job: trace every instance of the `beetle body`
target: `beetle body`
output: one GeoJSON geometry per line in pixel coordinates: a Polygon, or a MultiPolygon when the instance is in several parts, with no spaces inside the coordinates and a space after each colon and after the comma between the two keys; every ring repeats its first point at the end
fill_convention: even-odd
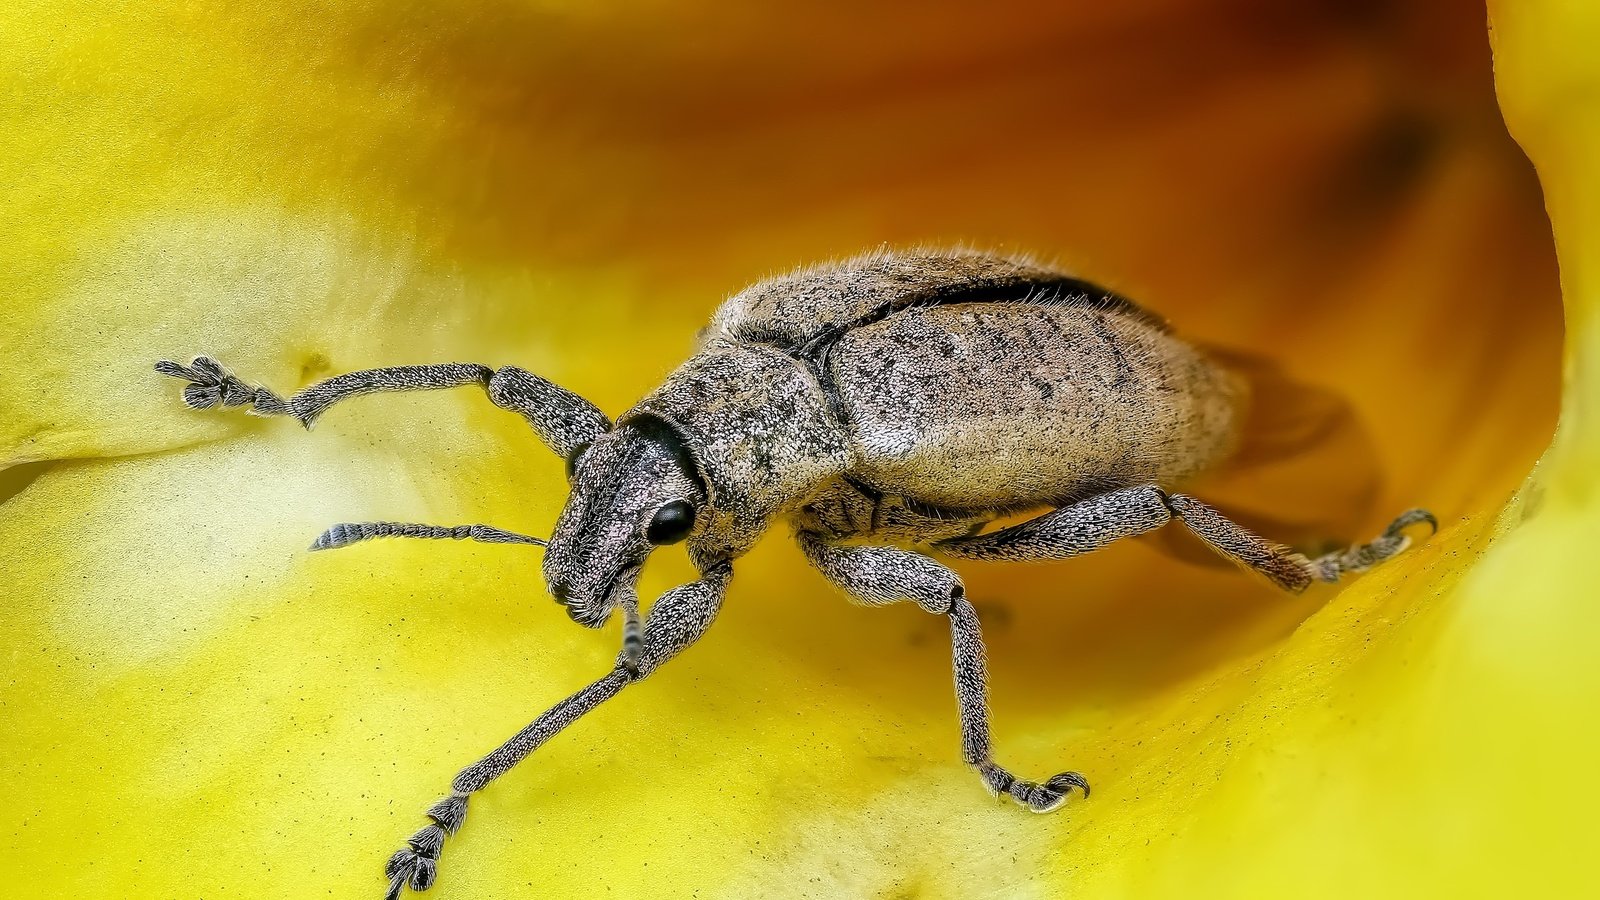
{"type": "Polygon", "coordinates": [[[1159,319],[1109,291],[1022,261],[985,254],[872,255],[762,283],[729,299],[716,314],[701,349],[619,422],[643,415],[658,417],[681,433],[710,491],[709,514],[690,541],[699,553],[736,556],[759,536],[774,516],[789,514],[801,528],[815,528],[843,504],[916,512],[948,527],[932,532],[865,519],[826,526],[834,536],[880,532],[931,539],[1024,508],[1061,505],[1114,488],[1151,482],[1177,486],[1221,462],[1237,444],[1248,398],[1247,382],[1176,336],[1159,319]]]}
{"type": "MultiPolygon", "coordinates": [[[[829,582],[864,604],[911,602],[949,621],[963,756],[990,790],[1038,813],[1058,808],[1073,788],[1089,793],[1083,776],[1066,771],[1039,783],[1019,779],[992,759],[984,653],[977,615],[957,574],[928,553],[967,559],[1062,560],[1179,521],[1219,554],[1292,591],[1368,568],[1407,547],[1406,526],[1434,519],[1421,509],[1403,514],[1376,540],[1312,559],[1258,536],[1196,498],[1171,491],[1233,459],[1258,463],[1275,452],[1254,438],[1263,410],[1295,404],[1281,382],[1179,339],[1159,319],[1115,293],[1022,259],[961,251],[874,254],[765,281],[731,297],[717,311],[696,352],[615,423],[585,399],[520,368],[458,363],[392,367],[338,375],[287,398],[244,383],[211,358],[157,363],[157,371],[188,380],[183,399],[193,409],[249,405],[256,414],[292,416],[308,427],[334,403],[360,394],[480,385],[494,404],[522,415],[544,443],[567,461],[571,490],[546,547],[542,571],[551,593],[577,623],[596,628],[621,611],[624,643],[612,671],[562,701],[453,780],[450,794],[426,812],[431,821],[388,861],[388,898],[432,886],[445,837],[462,826],[468,799],[569,724],[693,644],[708,630],[720,608],[735,560],[777,521],[787,519],[805,556],[829,582]],[[642,618],[634,587],[653,548],[684,540],[701,578],[662,594],[642,618]],[[1048,511],[1016,525],[985,531],[993,518],[1043,506],[1048,511]]],[[[335,525],[312,544],[316,551],[383,536],[468,539],[513,545],[547,542],[491,527],[363,523],[335,525]]]]}

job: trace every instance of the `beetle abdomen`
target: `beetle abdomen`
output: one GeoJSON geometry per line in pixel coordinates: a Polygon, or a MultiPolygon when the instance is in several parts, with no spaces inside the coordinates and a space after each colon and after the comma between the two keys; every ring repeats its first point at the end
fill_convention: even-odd
{"type": "Polygon", "coordinates": [[[882,491],[948,509],[1005,509],[1058,503],[1110,487],[1142,483],[1179,484],[1223,459],[1233,449],[1245,388],[1240,380],[1144,316],[1081,305],[1002,301],[908,308],[843,334],[829,349],[821,368],[853,450],[852,475],[882,491]]]}

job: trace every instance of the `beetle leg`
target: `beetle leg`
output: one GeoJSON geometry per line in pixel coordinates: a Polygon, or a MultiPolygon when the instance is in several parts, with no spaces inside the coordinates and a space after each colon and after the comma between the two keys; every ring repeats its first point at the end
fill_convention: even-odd
{"type": "Polygon", "coordinates": [[[1171,508],[1185,525],[1215,550],[1244,566],[1261,574],[1283,589],[1298,593],[1306,589],[1313,581],[1334,582],[1346,573],[1361,572],[1398,554],[1409,546],[1410,538],[1404,531],[1411,526],[1426,523],[1436,532],[1438,522],[1431,513],[1420,509],[1409,510],[1394,520],[1381,535],[1371,542],[1311,559],[1300,553],[1259,536],[1226,518],[1216,509],[1190,496],[1174,493],[1167,498],[1171,508]]]}
{"type": "Polygon", "coordinates": [[[252,413],[260,416],[288,415],[308,428],[332,405],[346,399],[371,393],[430,390],[475,384],[482,386],[496,406],[522,414],[543,442],[563,458],[611,428],[611,423],[594,405],[575,394],[519,368],[505,367],[495,370],[483,365],[463,363],[399,366],[350,372],[316,383],[286,399],[265,387],[248,385],[211,357],[199,356],[186,366],[164,359],[154,364],[157,372],[191,382],[182,390],[185,404],[194,409],[249,406],[252,413]]]}
{"type": "Polygon", "coordinates": [[[1166,493],[1152,485],[1114,490],[994,532],[936,542],[931,546],[943,553],[961,558],[1024,560],[1065,559],[1095,550],[1118,539],[1142,534],[1168,523],[1174,516],[1216,551],[1289,591],[1301,592],[1315,581],[1334,582],[1347,573],[1363,571],[1403,551],[1411,542],[1404,530],[1422,522],[1436,528],[1436,519],[1425,510],[1415,509],[1402,514],[1376,540],[1313,559],[1260,536],[1231,521],[1214,508],[1188,495],[1166,493]]]}
{"type": "Polygon", "coordinates": [[[949,611],[952,598],[961,595],[964,590],[960,579],[953,571],[923,554],[886,546],[858,546],[833,543],[811,532],[799,532],[796,540],[809,561],[832,583],[860,603],[871,606],[910,601],[931,613],[942,614],[949,611]]]}
{"type": "Polygon", "coordinates": [[[828,580],[859,601],[873,606],[910,600],[930,612],[948,615],[951,627],[954,679],[960,717],[964,760],[978,771],[986,786],[996,795],[1005,795],[1035,812],[1049,812],[1061,806],[1071,788],[1078,787],[1088,796],[1088,782],[1077,772],[1063,772],[1042,783],[1019,780],[993,760],[989,725],[985,652],[976,611],[965,597],[963,585],[955,572],[923,554],[891,547],[847,546],[829,542],[814,534],[802,532],[796,536],[805,555],[828,580]]]}
{"type": "Polygon", "coordinates": [[[1166,495],[1152,484],[1110,491],[1000,530],[936,542],[932,546],[943,554],[962,558],[992,560],[1040,560],[1065,559],[1098,549],[1118,539],[1135,536],[1159,528],[1173,518],[1166,495]]]}
{"type": "Polygon", "coordinates": [[[1082,774],[1071,771],[1059,773],[1042,783],[1019,780],[1011,773],[993,761],[988,717],[986,655],[976,610],[964,596],[956,596],[948,613],[951,627],[956,691],[962,728],[963,757],[968,764],[976,768],[988,789],[998,795],[1008,795],[1016,802],[1037,813],[1051,812],[1060,807],[1073,787],[1080,788],[1086,798],[1091,788],[1082,774]]]}
{"type": "Polygon", "coordinates": [[[425,814],[434,822],[409,838],[406,846],[392,856],[385,869],[389,882],[386,900],[396,900],[407,886],[416,891],[427,890],[434,882],[444,839],[458,830],[464,821],[469,797],[505,773],[570,724],[619,693],[626,686],[645,677],[699,639],[710,626],[720,608],[729,572],[725,569],[700,580],[674,589],[664,594],[648,612],[637,660],[630,660],[622,653],[609,673],[556,704],[491,753],[459,773],[452,782],[450,795],[429,808],[425,814]]]}

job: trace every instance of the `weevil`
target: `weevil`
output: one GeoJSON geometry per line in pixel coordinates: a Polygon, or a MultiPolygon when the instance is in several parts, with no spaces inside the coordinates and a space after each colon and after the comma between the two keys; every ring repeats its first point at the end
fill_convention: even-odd
{"type": "Polygon", "coordinates": [[[787,521],[806,559],[830,582],[864,605],[912,602],[950,625],[963,757],[989,791],[1041,814],[1060,807],[1074,787],[1088,796],[1086,778],[1069,770],[1040,782],[1019,779],[992,758],[985,658],[978,616],[957,573],[935,557],[975,560],[1062,560],[1178,522],[1220,555],[1293,592],[1368,568],[1406,549],[1409,526],[1437,521],[1421,508],[1405,512],[1373,541],[1313,558],[1268,540],[1179,489],[1238,452],[1252,395],[1250,379],[1222,358],[1176,336],[1165,321],[1116,293],[1028,259],[962,250],[880,252],[763,281],[732,296],[717,309],[694,354],[615,422],[585,399],[521,368],[459,363],[398,366],[340,374],[287,397],[242,381],[212,358],[157,362],[156,371],[187,380],[182,399],[193,409],[245,407],[257,415],[292,417],[308,428],[332,405],[357,395],[477,385],[494,405],[521,415],[547,448],[566,461],[571,490],[548,541],[481,525],[447,527],[383,522],[334,525],[310,549],[331,549],[375,537],[447,538],[544,545],[543,572],[550,593],[576,623],[593,628],[620,616],[624,641],[612,671],[563,700],[453,780],[449,794],[426,811],[429,820],[387,863],[388,898],[433,885],[444,840],[462,826],[470,798],[573,722],[701,639],[718,614],[735,562],[776,522],[787,521]],[[665,593],[641,617],[635,582],[654,548],[681,542],[701,577],[665,593]],[[996,520],[1037,512],[1009,526],[996,520]]]}

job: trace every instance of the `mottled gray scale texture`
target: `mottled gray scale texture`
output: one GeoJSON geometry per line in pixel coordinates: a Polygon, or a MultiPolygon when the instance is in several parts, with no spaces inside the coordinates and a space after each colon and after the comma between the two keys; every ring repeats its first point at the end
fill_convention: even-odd
{"type": "Polygon", "coordinates": [[[1093,551],[1117,540],[1149,532],[1167,523],[1172,515],[1163,492],[1151,485],[1111,491],[1044,514],[1016,525],[988,533],[940,541],[933,546],[945,555],[971,559],[1031,561],[1065,559],[1093,551]]]}
{"type": "Polygon", "coordinates": [[[1004,256],[972,250],[937,250],[872,253],[841,261],[821,264],[755,284],[727,300],[714,315],[710,334],[734,340],[802,348],[888,312],[913,306],[937,304],[964,297],[1002,298],[1120,309],[1158,324],[1156,318],[1117,294],[1020,256],[1004,256]]]}
{"type": "Polygon", "coordinates": [[[964,761],[977,769],[986,786],[993,792],[1010,798],[1035,812],[1049,812],[1059,807],[1073,787],[1078,787],[1087,798],[1090,788],[1083,776],[1075,772],[1064,772],[1052,777],[1042,784],[1018,779],[994,761],[988,718],[986,655],[976,610],[963,596],[953,602],[948,615],[951,627],[954,681],[961,725],[961,741],[964,761]]]}
{"type": "Polygon", "coordinates": [[[1170,508],[1192,532],[1225,557],[1263,576],[1279,587],[1295,593],[1305,590],[1313,581],[1336,582],[1344,575],[1361,572],[1404,551],[1412,541],[1405,529],[1425,523],[1435,532],[1439,524],[1432,514],[1422,509],[1408,510],[1392,521],[1382,534],[1369,543],[1355,545],[1314,559],[1254,533],[1232,521],[1215,508],[1190,496],[1174,494],[1167,498],[1170,508]]]}
{"type": "Polygon", "coordinates": [[[881,491],[953,509],[1021,508],[1068,501],[1110,487],[1151,482],[1178,485],[1222,459],[1236,442],[1240,412],[1247,399],[1240,381],[1187,345],[1137,316],[1075,307],[1016,303],[991,303],[911,308],[841,337],[826,363],[854,456],[851,474],[881,491]]]}
{"type": "Polygon", "coordinates": [[[847,467],[849,457],[832,408],[813,376],[791,357],[768,347],[740,344],[720,339],[712,341],[668,377],[664,384],[621,418],[622,424],[639,415],[655,415],[681,433],[709,489],[708,517],[694,541],[703,554],[735,556],[746,551],[765,530],[775,513],[788,512],[847,467]]]}
{"type": "Polygon", "coordinates": [[[1059,807],[1073,786],[1088,794],[1088,782],[1076,772],[1064,772],[1041,784],[1018,779],[993,760],[988,717],[988,692],[985,653],[976,612],[966,597],[960,578],[948,568],[923,554],[893,547],[837,544],[812,533],[802,532],[796,535],[807,557],[829,581],[862,604],[874,606],[897,602],[914,602],[929,613],[948,615],[951,627],[954,683],[960,718],[964,761],[976,768],[988,788],[1040,813],[1059,807]]]}
{"type": "Polygon", "coordinates": [[[828,483],[791,516],[796,531],[834,538],[870,534],[883,539],[917,542],[932,542],[971,534],[996,517],[992,511],[961,512],[914,505],[903,497],[885,494],[842,477],[828,483]]]}
{"type": "Polygon", "coordinates": [[[577,461],[572,474],[573,489],[559,517],[544,556],[543,572],[553,595],[578,623],[597,628],[605,622],[620,601],[632,598],[640,570],[653,549],[646,537],[647,526],[657,509],[679,499],[700,507],[706,500],[700,478],[684,469],[684,461],[672,445],[645,433],[643,427],[650,424],[636,419],[596,439],[577,461]]]}
{"type": "Polygon", "coordinates": [[[698,640],[712,624],[721,606],[729,572],[722,571],[665,593],[650,610],[636,660],[620,653],[612,671],[554,705],[493,751],[459,773],[451,783],[451,796],[434,805],[427,814],[437,822],[414,835],[387,863],[386,874],[390,881],[388,897],[396,899],[405,886],[421,892],[433,883],[445,833],[454,833],[465,818],[468,798],[514,767],[555,735],[620,692],[626,686],[644,678],[698,640]]]}
{"type": "Polygon", "coordinates": [[[803,533],[799,537],[799,543],[808,560],[831,582],[861,603],[874,606],[898,602],[914,602],[928,612],[941,613],[948,611],[952,599],[963,592],[962,583],[955,573],[921,553],[886,546],[852,546],[833,544],[817,536],[803,533]]]}
{"type": "Polygon", "coordinates": [[[643,645],[637,668],[630,668],[620,657],[610,673],[559,703],[489,754],[457,775],[452,784],[453,794],[464,797],[475,792],[506,771],[561,730],[631,683],[646,677],[701,637],[709,627],[720,609],[725,589],[725,577],[713,577],[678,587],[664,594],[651,609],[642,636],[643,645]]]}
{"type": "Polygon", "coordinates": [[[1242,565],[1261,574],[1283,589],[1297,593],[1307,588],[1317,576],[1313,566],[1305,556],[1255,534],[1232,522],[1215,509],[1194,498],[1175,493],[1169,499],[1172,509],[1180,516],[1187,527],[1213,548],[1242,565]]]}
{"type": "Polygon", "coordinates": [[[512,365],[497,370],[488,384],[488,392],[492,402],[502,408],[521,414],[544,443],[557,455],[564,459],[570,457],[576,449],[595,440],[611,428],[610,420],[592,403],[538,376],[512,365]]]}
{"type": "MultiPolygon", "coordinates": [[[[241,380],[209,357],[156,363],[157,372],[184,380],[183,401],[194,410],[245,407],[257,415],[294,417],[307,427],[336,402],[364,394],[479,385],[495,405],[521,414],[541,441],[566,461],[571,489],[545,549],[542,572],[551,594],[577,623],[596,628],[615,616],[622,620],[622,646],[610,671],[535,718],[527,727],[456,776],[449,794],[385,867],[389,898],[433,886],[445,840],[463,825],[469,799],[572,723],[702,638],[719,612],[734,563],[778,520],[788,521],[805,556],[829,583],[869,606],[907,601],[949,620],[963,755],[989,790],[1038,813],[1059,808],[1074,788],[1088,795],[1086,778],[1068,770],[1040,782],[1019,779],[993,759],[985,653],[978,616],[957,574],[933,556],[1018,561],[1067,559],[1178,521],[1221,555],[1290,591],[1364,570],[1406,549],[1412,525],[1437,523],[1425,510],[1405,512],[1374,540],[1312,559],[1254,533],[1193,496],[1171,492],[1224,465],[1239,467],[1269,459],[1298,431],[1255,424],[1297,420],[1271,413],[1308,394],[1274,371],[1183,342],[1164,322],[1114,292],[1025,258],[961,250],[874,253],[754,284],[721,305],[694,355],[613,424],[594,404],[523,369],[462,363],[382,368],[339,375],[287,397],[241,380]],[[701,576],[641,610],[636,590],[641,569],[656,546],[681,541],[701,576]],[[1036,509],[1033,519],[989,530],[997,518],[1036,509]]],[[[384,522],[336,524],[315,541],[317,551],[381,536],[540,544],[539,539],[482,525],[442,526],[384,522]]]]}
{"type": "Polygon", "coordinates": [[[1426,524],[1432,533],[1437,533],[1438,521],[1428,510],[1413,508],[1401,514],[1387,526],[1384,532],[1372,541],[1323,555],[1311,560],[1311,565],[1317,579],[1326,582],[1334,582],[1346,574],[1363,572],[1401,553],[1411,545],[1412,538],[1404,532],[1416,525],[1426,524]]]}
{"type": "Polygon", "coordinates": [[[360,541],[384,537],[406,537],[436,539],[471,540],[487,543],[513,543],[544,546],[545,540],[483,525],[439,526],[413,523],[373,522],[369,523],[343,523],[332,526],[321,534],[309,548],[314,551],[341,548],[360,541]]]}
{"type": "Polygon", "coordinates": [[[522,414],[542,441],[563,458],[610,429],[610,421],[590,402],[524,370],[509,366],[498,371],[479,364],[453,363],[389,367],[345,373],[309,386],[286,400],[265,387],[247,385],[214,359],[200,355],[188,367],[167,359],[155,363],[156,372],[191,382],[183,391],[184,403],[195,410],[251,404],[251,413],[264,416],[285,415],[295,418],[308,428],[330,407],[343,400],[374,393],[432,390],[475,384],[485,388],[495,405],[522,414]]]}

